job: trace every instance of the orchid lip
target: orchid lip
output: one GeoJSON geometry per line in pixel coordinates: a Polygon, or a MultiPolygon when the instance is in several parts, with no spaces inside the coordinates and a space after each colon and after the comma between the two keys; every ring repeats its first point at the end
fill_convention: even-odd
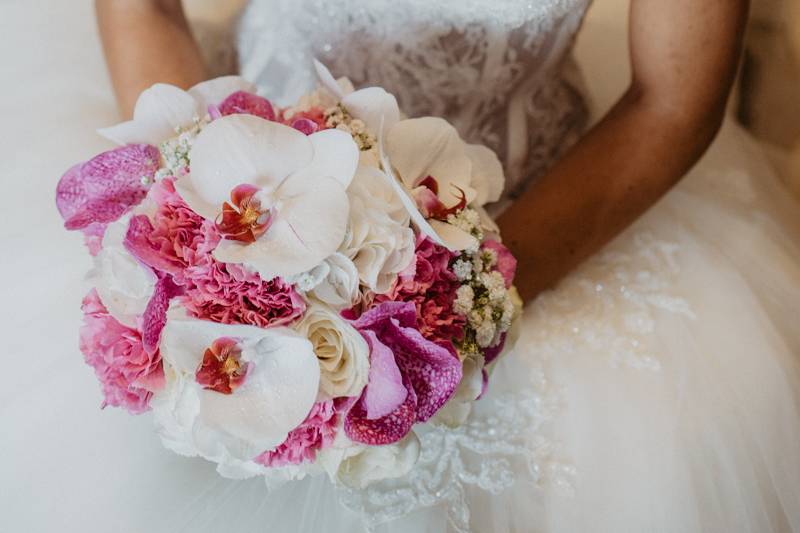
{"type": "Polygon", "coordinates": [[[243,184],[234,188],[231,192],[231,202],[225,202],[222,207],[222,211],[215,221],[216,226],[222,236],[226,239],[249,244],[254,242],[268,231],[274,219],[275,208],[263,208],[259,193],[260,191],[257,187],[247,184],[243,184]]]}
{"type": "Polygon", "coordinates": [[[451,187],[457,191],[460,198],[458,203],[448,208],[438,197],[439,191],[439,186],[437,181],[433,176],[428,176],[419,182],[418,187],[426,189],[433,195],[433,199],[428,199],[427,202],[423,201],[417,203],[422,203],[421,208],[426,215],[426,217],[446,222],[449,216],[456,214],[466,208],[467,204],[466,195],[465,191],[452,183],[451,187]]]}
{"type": "Polygon", "coordinates": [[[223,394],[230,394],[242,384],[251,366],[251,362],[241,362],[241,349],[238,340],[230,337],[222,337],[215,340],[210,347],[206,349],[202,360],[195,374],[195,379],[204,389],[214,391],[223,394]]]}

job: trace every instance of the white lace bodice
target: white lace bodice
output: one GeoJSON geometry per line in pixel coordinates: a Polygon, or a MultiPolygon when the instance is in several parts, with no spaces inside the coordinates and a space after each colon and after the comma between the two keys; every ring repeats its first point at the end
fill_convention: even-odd
{"type": "Polygon", "coordinates": [[[434,115],[449,119],[468,141],[483,143],[495,150],[504,162],[507,176],[506,199],[512,198],[528,180],[540,173],[574,140],[585,122],[584,106],[578,91],[569,52],[575,35],[590,0],[293,0],[251,0],[241,20],[238,39],[241,74],[257,83],[264,94],[282,104],[289,104],[316,83],[311,63],[312,56],[324,61],[336,76],[348,76],[356,86],[380,85],[396,95],[404,112],[411,116],[434,115]]]}

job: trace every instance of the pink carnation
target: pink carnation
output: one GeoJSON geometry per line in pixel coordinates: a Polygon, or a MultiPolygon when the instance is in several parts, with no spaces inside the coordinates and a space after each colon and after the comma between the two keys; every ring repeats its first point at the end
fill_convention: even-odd
{"type": "Polygon", "coordinates": [[[448,346],[454,340],[463,339],[465,318],[452,309],[460,283],[449,266],[455,255],[444,247],[435,243],[421,234],[417,239],[415,259],[406,271],[400,274],[395,285],[387,294],[376,296],[375,303],[390,301],[414,302],[417,310],[418,328],[425,338],[448,346]]]}
{"type": "Polygon", "coordinates": [[[147,238],[159,252],[163,259],[168,261],[178,269],[183,269],[199,260],[201,256],[210,252],[220,242],[213,223],[192,211],[176,191],[173,179],[164,179],[151,187],[150,196],[158,206],[153,221],[153,230],[147,238]]]}
{"type": "Polygon", "coordinates": [[[286,324],[302,316],[306,307],[305,302],[292,286],[285,283],[279,278],[268,281],[262,280],[258,275],[247,270],[240,265],[220,263],[207,254],[196,264],[188,268],[184,273],[187,285],[186,291],[181,301],[190,313],[199,318],[227,324],[247,324],[264,327],[286,324]]]}
{"type": "Polygon", "coordinates": [[[144,348],[140,332],[122,324],[110,315],[96,293],[93,289],[83,300],[84,324],[80,331],[80,348],[88,365],[93,367],[102,386],[105,399],[102,406],[124,407],[133,414],[138,414],[148,410],[152,392],[163,386],[164,378],[160,355],[157,351],[150,356],[144,348]]]}
{"type": "Polygon", "coordinates": [[[315,403],[306,419],[295,429],[289,433],[286,440],[272,451],[265,452],[256,458],[256,462],[268,467],[277,467],[292,464],[300,464],[307,461],[315,461],[317,451],[330,445],[335,438],[338,419],[333,400],[315,403]]]}

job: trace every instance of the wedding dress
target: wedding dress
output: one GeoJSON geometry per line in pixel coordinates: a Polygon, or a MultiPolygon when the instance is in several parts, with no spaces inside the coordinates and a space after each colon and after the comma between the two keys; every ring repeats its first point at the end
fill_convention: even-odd
{"type": "MultiPolygon", "coordinates": [[[[86,289],[73,283],[89,264],[75,236],[64,237],[56,211],[45,201],[9,206],[8,219],[44,221],[20,231],[4,233],[3,279],[17,280],[4,291],[3,334],[22,369],[0,389],[0,531],[237,532],[348,533],[467,532],[800,532],[800,205],[789,197],[747,136],[730,122],[701,162],[674,190],[611,244],[527,307],[516,348],[499,361],[490,388],[459,430],[420,429],[424,453],[409,477],[360,491],[337,489],[322,475],[267,490],[262,479],[238,481],[221,478],[209,463],[172,454],[160,446],[148,415],[132,418],[120,411],[98,411],[97,384],[77,351],[78,304],[86,289]],[[44,249],[59,260],[59,270],[41,258],[44,249]]],[[[581,77],[569,54],[589,0],[253,0],[242,16],[237,37],[242,72],[278,103],[286,103],[314,85],[311,58],[318,57],[338,76],[348,75],[357,86],[380,85],[393,92],[408,115],[445,115],[470,141],[488,144],[502,157],[509,178],[501,210],[529,181],[546,170],[580,134],[588,120],[581,77]]],[[[60,172],[80,156],[100,151],[87,126],[110,125],[115,117],[93,112],[107,96],[83,70],[101,62],[96,42],[77,44],[82,32],[72,9],[58,3],[54,14],[8,28],[31,40],[46,32],[63,45],[51,51],[63,60],[47,60],[34,40],[2,57],[33,78],[48,67],[50,79],[9,86],[2,113],[21,141],[8,137],[0,145],[15,147],[8,198],[25,198],[31,188],[51,191],[60,172]],[[54,84],[68,105],[50,104],[54,84]]],[[[10,3],[8,19],[29,21],[26,2],[10,3]]],[[[86,1],[80,17],[91,20],[86,1]]]]}

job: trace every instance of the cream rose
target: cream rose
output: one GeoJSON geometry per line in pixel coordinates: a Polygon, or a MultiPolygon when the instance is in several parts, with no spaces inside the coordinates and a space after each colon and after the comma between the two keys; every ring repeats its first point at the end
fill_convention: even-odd
{"type": "Polygon", "coordinates": [[[435,421],[453,427],[457,427],[463,424],[471,412],[472,404],[480,395],[483,389],[483,356],[469,355],[463,360],[463,377],[454,395],[436,414],[434,418],[435,421]]]}
{"type": "Polygon", "coordinates": [[[312,301],[303,318],[294,328],[311,342],[320,366],[320,390],[326,397],[350,397],[360,395],[368,380],[369,366],[369,349],[361,334],[337,314],[325,305],[312,301]]]}
{"type": "Polygon", "coordinates": [[[408,225],[408,214],[396,195],[386,183],[385,178],[380,172],[372,168],[359,167],[353,182],[348,190],[348,197],[351,204],[350,217],[346,234],[339,251],[352,260],[358,271],[361,283],[376,293],[386,293],[394,283],[399,272],[403,271],[413,259],[415,244],[414,233],[408,225]]]}

